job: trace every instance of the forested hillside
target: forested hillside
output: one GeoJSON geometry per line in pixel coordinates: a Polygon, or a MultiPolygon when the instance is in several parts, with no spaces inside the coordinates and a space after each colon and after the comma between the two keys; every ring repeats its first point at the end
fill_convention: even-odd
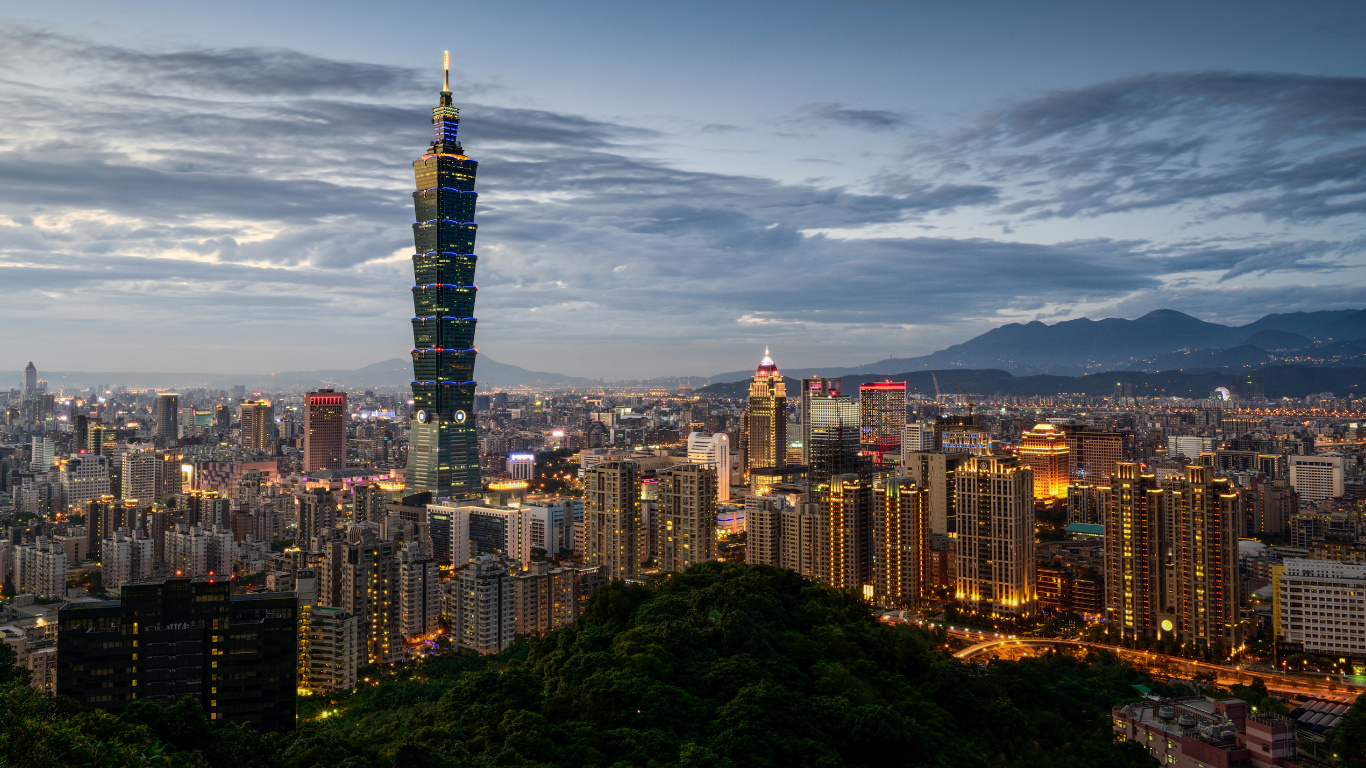
{"type": "Polygon", "coordinates": [[[910,627],[878,625],[854,599],[804,580],[790,571],[708,562],[653,588],[615,584],[597,592],[578,626],[514,648],[496,657],[445,657],[410,666],[333,704],[314,699],[306,714],[325,703],[329,716],[302,722],[296,733],[262,738],[239,728],[212,728],[193,706],[143,706],[119,716],[75,714],[10,682],[0,694],[0,765],[94,765],[323,766],[419,768],[430,766],[679,766],[716,768],[750,766],[1148,766],[1152,761],[1135,745],[1113,743],[1107,713],[1113,703],[1131,698],[1140,674],[1103,656],[1083,663],[1064,656],[983,666],[961,663],[934,649],[935,637],[910,627]]]}

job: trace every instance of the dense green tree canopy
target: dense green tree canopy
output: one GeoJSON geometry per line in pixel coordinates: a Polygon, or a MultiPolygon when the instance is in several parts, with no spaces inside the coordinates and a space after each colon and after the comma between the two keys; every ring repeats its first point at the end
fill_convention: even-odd
{"type": "Polygon", "coordinates": [[[169,707],[145,703],[118,716],[76,714],[15,684],[6,685],[0,705],[0,751],[14,765],[133,765],[430,768],[461,766],[715,768],[814,766],[1148,766],[1152,762],[1136,744],[1115,744],[1109,728],[1109,707],[1132,696],[1141,674],[1108,656],[1092,656],[1083,662],[1060,654],[1017,662],[962,663],[935,648],[937,638],[914,627],[879,625],[860,602],[783,570],[712,562],[672,576],[655,587],[614,584],[596,593],[579,624],[490,657],[434,658],[331,701],[313,700],[300,710],[311,717],[324,704],[328,717],[306,719],[292,735],[261,737],[243,728],[212,727],[189,701],[169,707]],[[65,744],[65,752],[32,748],[50,742],[65,744]]]}

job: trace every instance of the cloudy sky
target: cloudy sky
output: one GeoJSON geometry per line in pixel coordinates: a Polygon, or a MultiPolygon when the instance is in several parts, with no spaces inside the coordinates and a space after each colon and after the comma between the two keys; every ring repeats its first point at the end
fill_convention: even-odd
{"type": "Polygon", "coordinates": [[[702,375],[752,366],[768,344],[781,365],[851,365],[933,351],[1007,321],[1136,315],[1166,307],[1222,322],[1247,322],[1268,312],[1366,306],[1366,4],[1298,2],[971,3],[925,2],[241,2],[210,4],[68,0],[62,3],[0,3],[0,371],[34,360],[40,369],[241,372],[359,367],[405,354],[411,343],[411,165],[428,143],[442,49],[450,49],[465,150],[480,161],[478,347],[491,358],[529,368],[605,378],[702,375]]]}

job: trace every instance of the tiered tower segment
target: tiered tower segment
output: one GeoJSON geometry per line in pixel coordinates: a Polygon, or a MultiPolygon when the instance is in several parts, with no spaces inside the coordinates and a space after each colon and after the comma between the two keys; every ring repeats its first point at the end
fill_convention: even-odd
{"type": "Polygon", "coordinates": [[[476,263],[474,214],[477,195],[474,190],[477,162],[465,156],[458,140],[459,110],[453,106],[449,83],[449,57],[447,53],[444,83],[439,106],[433,109],[434,139],[425,155],[413,163],[416,180],[414,238],[414,306],[413,393],[415,413],[410,430],[406,483],[408,493],[431,492],[435,498],[473,498],[482,492],[473,403],[475,389],[474,306],[477,289],[473,283],[476,263]]]}

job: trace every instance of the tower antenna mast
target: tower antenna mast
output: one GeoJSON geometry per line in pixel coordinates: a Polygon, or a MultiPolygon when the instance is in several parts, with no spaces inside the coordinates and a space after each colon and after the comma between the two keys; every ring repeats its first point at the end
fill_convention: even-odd
{"type": "Polygon", "coordinates": [[[449,51],[445,51],[443,54],[443,72],[444,76],[443,81],[443,92],[450,92],[449,81],[449,51]]]}

